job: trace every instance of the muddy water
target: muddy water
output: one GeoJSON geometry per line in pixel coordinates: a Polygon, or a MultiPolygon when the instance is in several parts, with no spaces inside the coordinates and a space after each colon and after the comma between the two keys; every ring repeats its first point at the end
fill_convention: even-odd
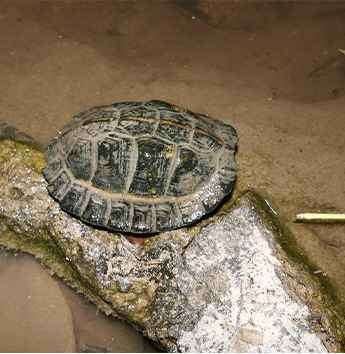
{"type": "MultiPolygon", "coordinates": [[[[304,211],[345,212],[345,115],[345,55],[337,49],[345,49],[345,4],[341,2],[116,2],[4,2],[0,4],[0,120],[12,124],[45,145],[52,139],[58,128],[69,121],[73,115],[92,107],[122,101],[161,99],[222,120],[235,126],[240,138],[237,160],[239,165],[238,183],[254,188],[266,196],[270,203],[293,231],[299,244],[317,265],[336,285],[338,296],[345,297],[345,246],[344,227],[340,225],[303,225],[294,223],[295,214],[304,211]]],[[[78,351],[107,347],[111,351],[134,351],[153,350],[127,325],[105,317],[57,280],[56,291],[62,294],[58,301],[63,308],[70,311],[74,323],[73,332],[78,351]]],[[[10,256],[1,258],[1,268],[12,267],[14,260],[10,256]]],[[[5,277],[9,289],[14,275],[21,272],[20,267],[5,277]]],[[[17,324],[17,341],[24,337],[25,330],[17,324]]],[[[10,294],[6,301],[14,308],[10,294]]],[[[24,257],[20,262],[31,262],[24,257]]]]}

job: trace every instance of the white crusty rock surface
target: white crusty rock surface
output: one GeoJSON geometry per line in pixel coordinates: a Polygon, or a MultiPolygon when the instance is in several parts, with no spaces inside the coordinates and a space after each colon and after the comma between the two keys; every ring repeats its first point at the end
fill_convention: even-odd
{"type": "Polygon", "coordinates": [[[308,298],[308,292],[314,288],[298,266],[294,265],[279,247],[272,232],[266,227],[248,196],[238,200],[236,206],[227,213],[202,222],[197,226],[164,233],[145,240],[143,247],[129,242],[124,236],[93,228],[63,212],[55,201],[47,194],[45,181],[40,170],[45,164],[43,153],[32,147],[4,139],[0,144],[0,245],[32,253],[45,265],[94,302],[106,313],[125,319],[163,349],[173,352],[321,352],[337,351],[327,317],[319,307],[308,308],[299,298],[308,298]]]}
{"type": "Polygon", "coordinates": [[[327,351],[319,337],[310,330],[308,319],[313,317],[306,305],[297,299],[292,297],[279,275],[284,273],[282,265],[276,257],[273,247],[274,237],[268,229],[262,226],[256,213],[247,205],[243,205],[231,211],[220,223],[206,228],[195,238],[183,255],[185,274],[181,274],[181,288],[185,289],[189,301],[198,313],[198,318],[192,330],[180,330],[177,344],[180,351],[187,352],[322,352],[327,351]]]}

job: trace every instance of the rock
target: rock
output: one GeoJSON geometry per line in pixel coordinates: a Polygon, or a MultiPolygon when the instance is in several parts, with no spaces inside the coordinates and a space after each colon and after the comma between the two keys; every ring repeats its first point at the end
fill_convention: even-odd
{"type": "Polygon", "coordinates": [[[198,318],[193,329],[181,329],[177,345],[182,352],[246,352],[250,351],[273,352],[304,352],[309,351],[324,352],[326,349],[317,335],[311,333],[307,318],[312,316],[308,308],[287,289],[284,281],[287,276],[274,251],[274,239],[272,234],[261,224],[257,215],[248,205],[243,204],[227,215],[217,227],[214,225],[202,231],[184,253],[185,273],[181,282],[184,288],[192,289],[187,302],[192,303],[198,318]]]}
{"type": "Polygon", "coordinates": [[[126,320],[165,350],[188,352],[222,352],[269,351],[286,352],[315,351],[319,352],[334,351],[339,349],[327,314],[317,301],[319,290],[306,271],[289,259],[280,247],[273,234],[260,216],[250,193],[240,198],[232,209],[217,214],[193,227],[166,232],[144,240],[143,246],[129,242],[123,235],[94,228],[66,214],[46,192],[46,183],[41,173],[41,168],[46,165],[42,152],[24,144],[5,139],[1,142],[0,197],[0,243],[7,247],[32,253],[45,265],[94,302],[104,312],[126,320]]]}

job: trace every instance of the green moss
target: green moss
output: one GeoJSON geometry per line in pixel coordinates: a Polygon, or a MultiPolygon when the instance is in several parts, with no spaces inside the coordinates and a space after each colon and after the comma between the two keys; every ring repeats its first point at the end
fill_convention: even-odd
{"type": "Polygon", "coordinates": [[[122,315],[122,318],[137,326],[142,329],[144,329],[144,324],[151,318],[152,314],[152,304],[153,296],[149,297],[144,293],[141,292],[144,290],[143,285],[139,282],[133,282],[133,286],[131,288],[129,292],[119,292],[116,288],[116,286],[109,290],[110,289],[104,290],[104,296],[116,309],[116,314],[122,315]],[[139,295],[136,290],[136,289],[140,291],[139,295]]]}
{"type": "Polygon", "coordinates": [[[146,237],[144,238],[143,239],[143,247],[146,249],[150,249],[151,247],[155,242],[155,238],[153,237],[146,237]]]}
{"type": "Polygon", "coordinates": [[[237,159],[246,161],[250,161],[254,165],[263,165],[269,168],[270,167],[272,166],[273,157],[267,151],[263,150],[261,146],[256,146],[258,147],[253,148],[253,153],[246,152],[240,151],[237,154],[237,159]]]}
{"type": "Polygon", "coordinates": [[[17,160],[22,160],[25,165],[28,169],[32,168],[36,171],[40,173],[42,168],[46,166],[46,161],[43,153],[43,149],[35,144],[31,142],[25,141],[26,142],[19,141],[15,141],[9,138],[5,138],[1,137],[0,140],[0,163],[6,163],[15,154],[17,160]],[[31,153],[31,150],[33,150],[39,153],[31,153]]]}

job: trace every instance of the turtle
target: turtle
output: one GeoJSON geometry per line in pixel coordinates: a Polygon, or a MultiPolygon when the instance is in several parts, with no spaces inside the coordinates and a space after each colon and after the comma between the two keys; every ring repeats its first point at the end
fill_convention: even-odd
{"type": "Polygon", "coordinates": [[[47,189],[49,194],[58,201],[62,209],[85,222],[92,225],[118,232],[140,234],[153,234],[178,228],[194,223],[204,215],[214,210],[226,195],[232,191],[236,177],[237,165],[234,157],[238,138],[236,131],[233,127],[222,122],[160,100],[153,100],[146,102],[122,102],[90,109],[74,116],[71,122],[60,128],[59,133],[45,149],[47,164],[42,171],[48,183],[47,189]]]}

